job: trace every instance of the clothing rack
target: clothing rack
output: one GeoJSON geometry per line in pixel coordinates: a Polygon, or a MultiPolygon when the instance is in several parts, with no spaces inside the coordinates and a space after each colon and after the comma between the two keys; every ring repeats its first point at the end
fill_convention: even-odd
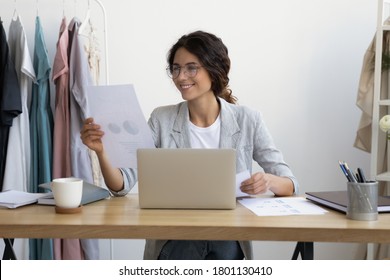
{"type": "MultiPolygon", "coordinates": [[[[103,24],[104,44],[105,66],[105,77],[106,83],[108,86],[109,82],[109,71],[108,48],[108,42],[107,19],[106,10],[103,4],[100,0],[94,0],[94,1],[100,8],[102,12],[103,16],[103,24]]],[[[5,245],[4,249],[3,258],[1,259],[16,259],[16,256],[14,251],[13,248],[14,239],[4,238],[3,238],[5,245]]],[[[111,238],[110,240],[110,259],[114,258],[113,257],[113,242],[111,238]]],[[[15,0],[14,0],[15,6],[14,12],[13,13],[13,17],[17,14],[17,10],[16,5],[17,1],[15,0]]],[[[37,16],[39,16],[38,1],[39,0],[36,0],[37,4],[37,16]]],[[[88,15],[89,17],[90,0],[88,0],[88,15]]],[[[65,0],[62,2],[65,3],[65,0]]]]}

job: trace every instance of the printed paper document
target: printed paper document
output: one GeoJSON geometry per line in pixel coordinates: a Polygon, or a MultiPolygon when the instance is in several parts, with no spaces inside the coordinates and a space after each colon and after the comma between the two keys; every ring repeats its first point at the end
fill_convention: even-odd
{"type": "Polygon", "coordinates": [[[94,118],[94,122],[100,125],[105,134],[102,140],[108,156],[114,167],[125,167],[136,168],[137,164],[136,155],[137,148],[154,148],[154,142],[152,138],[150,130],[139,104],[137,98],[133,85],[94,86],[88,87],[89,116],[94,118]]]}
{"type": "Polygon", "coordinates": [[[276,216],[299,215],[318,215],[326,213],[327,211],[320,207],[312,203],[306,199],[302,197],[261,197],[253,197],[240,199],[237,201],[253,212],[258,216],[276,216]]]}

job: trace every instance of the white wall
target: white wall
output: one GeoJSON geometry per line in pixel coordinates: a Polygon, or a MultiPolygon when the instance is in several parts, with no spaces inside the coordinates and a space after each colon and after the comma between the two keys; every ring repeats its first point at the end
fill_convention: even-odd
{"type": "MultiPolygon", "coordinates": [[[[172,0],[131,0],[127,1],[111,0],[101,0],[107,10],[109,74],[110,84],[134,83],[146,118],[154,107],[165,104],[180,102],[180,96],[165,73],[167,50],[182,34],[199,29],[213,32],[222,38],[228,47],[232,61],[231,86],[240,103],[262,111],[271,132],[301,184],[301,193],[308,191],[345,189],[345,180],[338,166],[338,160],[346,160],[353,169],[359,166],[369,171],[369,155],[352,147],[360,113],[355,103],[360,72],[364,53],[375,33],[377,1],[369,0],[284,0],[276,1],[254,0],[202,0],[194,1],[172,0]]],[[[34,32],[34,20],[38,10],[42,22],[50,57],[54,55],[56,41],[61,18],[63,13],[69,18],[75,15],[82,19],[85,15],[88,1],[58,0],[40,0],[38,9],[35,0],[25,1],[16,1],[16,7],[26,28],[31,46],[34,32]]],[[[255,256],[259,259],[290,259],[295,243],[290,242],[255,242],[255,256]]],[[[353,259],[357,248],[356,244],[340,244],[318,243],[315,247],[315,259],[353,259]]],[[[142,257],[143,240],[130,241],[114,240],[114,259],[134,259],[142,257]]],[[[15,1],[1,0],[0,14],[7,31],[15,6],[15,1]]],[[[91,20],[99,25],[102,38],[102,14],[95,3],[91,0],[91,20]]],[[[109,242],[102,242],[102,258],[109,258],[109,242]]],[[[102,52],[105,45],[101,42],[102,52]]]]}

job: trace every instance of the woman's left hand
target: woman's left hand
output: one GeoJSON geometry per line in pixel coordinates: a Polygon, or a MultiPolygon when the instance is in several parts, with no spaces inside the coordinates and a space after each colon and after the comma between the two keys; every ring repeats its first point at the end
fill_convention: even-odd
{"type": "Polygon", "coordinates": [[[254,174],[248,179],[242,182],[240,187],[241,191],[250,195],[254,195],[263,194],[269,191],[273,193],[278,196],[289,196],[294,194],[294,187],[293,183],[291,179],[287,177],[282,177],[267,173],[259,172],[254,174]]]}
{"type": "Polygon", "coordinates": [[[250,195],[262,194],[268,191],[270,187],[271,175],[266,173],[260,172],[253,174],[250,178],[242,182],[240,187],[241,191],[246,193],[250,195]]]}

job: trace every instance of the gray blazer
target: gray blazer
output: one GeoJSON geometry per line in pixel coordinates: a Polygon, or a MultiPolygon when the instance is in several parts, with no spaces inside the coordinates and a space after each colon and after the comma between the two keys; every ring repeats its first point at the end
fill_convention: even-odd
{"type": "MultiPolygon", "coordinates": [[[[247,107],[231,104],[222,99],[218,99],[221,105],[220,119],[221,117],[221,125],[220,148],[234,148],[236,151],[236,169],[237,173],[247,170],[252,171],[252,164],[253,160],[257,162],[263,170],[267,173],[290,178],[294,185],[294,192],[298,194],[298,182],[288,166],[284,161],[281,153],[275,146],[271,136],[263,121],[260,112],[252,110],[247,107]]],[[[188,124],[189,120],[189,114],[187,102],[182,102],[175,105],[170,105],[157,108],[153,111],[148,122],[157,148],[191,148],[188,124]]],[[[146,240],[144,255],[144,259],[157,259],[163,246],[168,240],[146,240]]],[[[125,195],[135,184],[137,180],[136,170],[125,168],[120,169],[124,177],[125,187],[122,191],[113,195],[125,195]]],[[[251,241],[239,241],[241,247],[246,259],[253,259],[251,241]]]]}

